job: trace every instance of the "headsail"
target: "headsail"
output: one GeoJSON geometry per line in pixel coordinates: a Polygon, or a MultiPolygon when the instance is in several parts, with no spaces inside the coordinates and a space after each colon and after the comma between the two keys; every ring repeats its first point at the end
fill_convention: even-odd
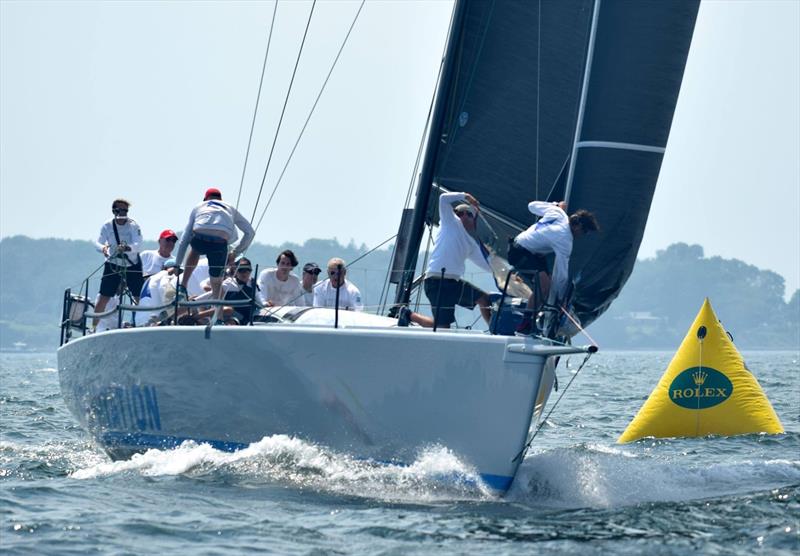
{"type": "MultiPolygon", "coordinates": [[[[642,236],[685,65],[699,0],[679,0],[661,3],[620,0],[574,0],[521,2],[458,0],[415,208],[432,221],[436,189],[428,189],[433,182],[448,190],[464,190],[480,199],[487,224],[480,238],[499,254],[505,254],[508,240],[534,221],[526,206],[531,199],[561,200],[570,189],[570,209],[585,208],[597,214],[604,232],[590,241],[577,242],[571,265],[571,278],[578,276],[575,301],[585,324],[601,313],[616,296],[630,273],[642,236]],[[620,148],[628,143],[656,149],[620,148]]],[[[405,268],[413,268],[419,243],[412,232],[405,268]]]]}

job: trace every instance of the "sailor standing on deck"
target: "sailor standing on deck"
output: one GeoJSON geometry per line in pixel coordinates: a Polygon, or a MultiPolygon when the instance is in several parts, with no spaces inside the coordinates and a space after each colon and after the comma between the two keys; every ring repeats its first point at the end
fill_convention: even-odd
{"type": "MultiPolygon", "coordinates": [[[[124,277],[125,285],[130,291],[135,302],[138,302],[140,291],[143,283],[141,262],[139,252],[142,236],[139,226],[134,220],[128,217],[130,202],[120,198],[112,201],[112,212],[115,216],[103,224],[98,238],[95,243],[97,250],[103,254],[106,259],[99,294],[95,308],[96,313],[104,312],[110,299],[117,295],[120,285],[124,277]]],[[[97,327],[99,319],[93,318],[93,328],[97,327]]]]}
{"type": "Polygon", "coordinates": [[[455,305],[471,309],[477,304],[486,323],[490,322],[491,314],[488,294],[466,281],[462,279],[467,257],[482,269],[491,273],[492,269],[482,254],[479,242],[472,235],[476,228],[479,209],[479,202],[471,194],[462,192],[451,192],[440,195],[439,202],[440,227],[425,275],[424,285],[425,293],[432,305],[433,318],[410,311],[407,307],[401,307],[399,315],[399,324],[405,326],[410,321],[426,327],[433,327],[435,320],[438,327],[449,328],[455,320],[455,305]],[[453,209],[452,203],[462,202],[453,209]]]}
{"type": "Polygon", "coordinates": [[[203,202],[196,206],[190,214],[189,220],[180,241],[176,257],[177,264],[180,266],[187,248],[190,247],[178,295],[185,295],[187,285],[201,255],[206,255],[208,259],[210,281],[214,299],[221,299],[221,289],[225,268],[228,261],[228,246],[238,238],[237,227],[243,232],[243,236],[233,249],[231,254],[233,258],[244,252],[253,240],[255,232],[248,220],[232,206],[222,201],[221,192],[215,188],[209,188],[205,193],[203,202]]]}

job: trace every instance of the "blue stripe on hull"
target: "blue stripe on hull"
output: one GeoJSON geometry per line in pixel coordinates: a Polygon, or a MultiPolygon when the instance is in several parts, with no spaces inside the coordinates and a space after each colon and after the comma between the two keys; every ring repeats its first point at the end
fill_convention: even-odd
{"type": "MultiPolygon", "coordinates": [[[[183,442],[190,441],[200,444],[207,444],[220,451],[233,452],[247,448],[249,444],[238,442],[224,441],[175,436],[140,433],[105,432],[101,434],[98,440],[103,447],[111,451],[118,449],[135,451],[152,448],[161,449],[172,449],[180,446],[183,442]]],[[[513,481],[513,477],[489,474],[480,474],[481,480],[491,489],[502,492],[507,491],[513,481]]],[[[407,464],[393,462],[394,465],[404,466],[407,464]]]]}

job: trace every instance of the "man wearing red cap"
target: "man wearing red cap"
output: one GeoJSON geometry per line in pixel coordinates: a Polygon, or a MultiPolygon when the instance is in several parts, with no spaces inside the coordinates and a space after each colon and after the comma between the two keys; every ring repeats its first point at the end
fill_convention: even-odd
{"type": "Polygon", "coordinates": [[[145,250],[140,253],[142,264],[142,271],[144,279],[161,271],[164,262],[171,257],[174,248],[178,239],[174,231],[170,229],[166,229],[161,232],[158,241],[158,250],[145,250]]]}
{"type": "Polygon", "coordinates": [[[192,273],[197,265],[200,254],[208,257],[210,281],[214,299],[221,299],[221,288],[225,267],[229,258],[228,247],[238,238],[237,227],[243,232],[243,237],[233,248],[231,254],[234,258],[245,251],[252,241],[255,233],[249,221],[232,206],[222,201],[221,192],[215,188],[209,188],[205,193],[203,201],[191,211],[189,221],[179,243],[176,260],[180,267],[187,249],[190,246],[180,292],[184,295],[192,273]]]}

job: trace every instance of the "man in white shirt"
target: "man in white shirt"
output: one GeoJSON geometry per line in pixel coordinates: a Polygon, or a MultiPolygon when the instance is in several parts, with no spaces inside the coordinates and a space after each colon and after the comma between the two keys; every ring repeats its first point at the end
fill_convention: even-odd
{"type": "Polygon", "coordinates": [[[161,233],[158,239],[158,250],[148,250],[142,251],[140,255],[142,263],[142,272],[144,279],[161,271],[164,264],[170,257],[178,239],[174,231],[170,229],[164,229],[161,233]]]}
{"type": "MultiPolygon", "coordinates": [[[[123,278],[136,303],[143,283],[141,259],[139,257],[139,251],[142,238],[141,230],[136,222],[127,216],[131,203],[125,199],[117,198],[112,203],[112,212],[115,216],[103,224],[98,238],[95,243],[96,249],[106,258],[95,310],[98,313],[104,312],[110,298],[116,296],[123,278]]],[[[98,319],[94,318],[93,327],[97,327],[98,319]]]]}
{"type": "MultiPolygon", "coordinates": [[[[565,201],[551,203],[538,201],[532,201],[527,205],[530,212],[540,217],[537,222],[516,236],[509,250],[508,259],[518,272],[524,274],[539,275],[542,299],[547,299],[553,305],[565,301],[569,288],[569,261],[573,246],[573,239],[600,229],[594,214],[585,210],[579,210],[570,216],[566,214],[567,205],[565,201]],[[551,253],[556,254],[551,277],[545,256],[551,253]]],[[[518,328],[519,332],[527,333],[531,327],[533,311],[540,303],[534,290],[528,301],[526,315],[518,328]]]]}
{"type": "Polygon", "coordinates": [[[303,292],[300,280],[290,272],[299,264],[295,254],[288,249],[281,252],[276,259],[277,267],[263,270],[258,276],[258,294],[260,302],[266,307],[281,307],[287,305],[303,306],[303,292]]]}
{"type": "Polygon", "coordinates": [[[331,258],[327,265],[327,271],[329,278],[317,285],[314,289],[313,306],[318,307],[336,308],[336,302],[337,290],[339,296],[338,303],[339,309],[355,311],[363,311],[363,303],[359,289],[346,279],[346,262],[340,258],[331,258]]]}
{"type": "Polygon", "coordinates": [[[434,327],[449,328],[455,320],[455,305],[471,309],[478,305],[484,319],[488,324],[492,316],[488,294],[461,278],[465,270],[465,262],[468,258],[482,269],[491,274],[492,270],[481,251],[479,241],[472,235],[476,229],[479,207],[477,199],[468,193],[460,192],[451,192],[440,195],[439,202],[440,227],[425,275],[424,286],[425,293],[431,303],[432,317],[413,312],[406,307],[400,307],[400,325],[405,326],[410,321],[425,327],[434,327]],[[457,202],[461,202],[454,209],[452,204],[457,202]]]}
{"type": "Polygon", "coordinates": [[[309,307],[313,307],[314,287],[317,285],[318,277],[321,272],[321,270],[317,264],[313,262],[304,264],[301,282],[301,286],[303,290],[302,305],[309,307]]]}
{"type": "Polygon", "coordinates": [[[232,206],[222,201],[221,191],[215,188],[209,188],[205,193],[203,202],[196,206],[190,214],[189,220],[179,243],[176,260],[180,267],[187,249],[191,245],[178,294],[186,296],[186,288],[201,255],[206,255],[208,259],[210,280],[214,299],[220,299],[224,270],[229,261],[245,251],[254,238],[255,232],[248,220],[232,206]],[[238,238],[237,227],[244,233],[242,239],[233,246],[232,253],[228,254],[228,246],[238,238]]]}

